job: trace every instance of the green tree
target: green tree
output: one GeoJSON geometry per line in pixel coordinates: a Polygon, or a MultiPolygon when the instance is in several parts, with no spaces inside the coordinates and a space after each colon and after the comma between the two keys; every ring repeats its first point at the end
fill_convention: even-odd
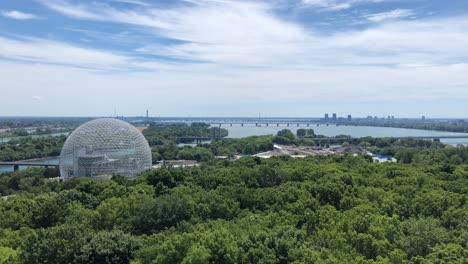
{"type": "Polygon", "coordinates": [[[296,132],[296,134],[298,138],[302,138],[302,137],[306,136],[307,133],[305,129],[298,129],[296,132]]]}
{"type": "Polygon", "coordinates": [[[80,250],[78,259],[80,259],[82,263],[91,263],[126,264],[131,262],[134,258],[136,252],[140,246],[140,242],[134,237],[119,230],[113,230],[111,231],[102,231],[92,235],[85,241],[80,250]]]}
{"type": "Polygon", "coordinates": [[[290,141],[294,141],[296,138],[294,134],[288,129],[284,129],[282,130],[277,133],[277,136],[286,138],[290,140],[290,141]]]}
{"type": "Polygon", "coordinates": [[[58,263],[56,264],[65,263],[84,263],[77,260],[77,255],[80,251],[86,237],[88,236],[88,231],[77,225],[61,225],[45,229],[39,229],[37,234],[30,236],[25,242],[20,254],[21,262],[28,263],[58,263]]]}

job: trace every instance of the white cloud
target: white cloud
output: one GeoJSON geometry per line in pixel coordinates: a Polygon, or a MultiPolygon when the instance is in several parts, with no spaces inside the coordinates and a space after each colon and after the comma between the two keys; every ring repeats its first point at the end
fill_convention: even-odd
{"type": "MultiPolygon", "coordinates": [[[[388,21],[370,29],[341,32],[330,35],[323,35],[311,32],[300,25],[284,21],[275,16],[271,10],[271,6],[265,3],[238,1],[192,1],[191,5],[165,10],[150,8],[143,10],[130,10],[100,9],[93,5],[73,5],[63,1],[49,0],[45,3],[51,8],[64,14],[82,19],[102,20],[143,26],[156,35],[184,41],[180,44],[161,44],[145,43],[135,51],[144,54],[152,54],[194,61],[202,61],[225,66],[283,68],[299,67],[304,68],[329,67],[335,65],[352,65],[375,64],[385,65],[408,64],[427,64],[450,63],[464,61],[468,55],[468,37],[465,33],[468,29],[468,18],[461,17],[433,20],[401,21],[388,21]]],[[[376,16],[370,19],[381,19],[409,14],[410,10],[398,11],[387,15],[376,16]]],[[[322,3],[330,5],[337,2],[333,0],[314,0],[316,4],[322,3]]]]}
{"type": "Polygon", "coordinates": [[[68,44],[66,43],[34,38],[15,39],[0,37],[0,57],[11,59],[21,60],[42,63],[62,64],[72,66],[106,69],[115,69],[130,62],[131,58],[109,52],[90,49],[68,44]]]}
{"type": "Polygon", "coordinates": [[[135,25],[159,28],[164,28],[168,26],[166,23],[162,22],[166,16],[165,11],[157,12],[150,12],[145,9],[137,11],[118,10],[102,2],[93,2],[90,4],[75,4],[61,0],[38,0],[49,8],[68,16],[76,18],[93,20],[98,21],[111,21],[121,23],[126,23],[135,25]]]}
{"type": "MultiPolygon", "coordinates": [[[[232,66],[248,66],[277,68],[311,68],[338,65],[380,64],[384,65],[430,63],[446,63],[453,59],[466,57],[466,37],[462,34],[466,29],[466,18],[457,18],[448,20],[395,23],[388,23],[367,30],[338,33],[331,36],[324,36],[313,34],[296,24],[287,23],[274,16],[270,10],[270,6],[262,3],[233,2],[223,1],[191,1],[193,5],[166,10],[150,8],[143,10],[117,10],[112,8],[100,9],[93,5],[73,5],[67,2],[50,0],[45,3],[51,8],[69,16],[85,19],[111,21],[118,23],[125,23],[147,27],[156,35],[183,40],[183,44],[164,45],[147,43],[135,51],[139,52],[195,61],[206,61],[217,65],[232,66]],[[439,43],[441,37],[458,40],[439,43]]],[[[161,67],[168,66],[157,62],[146,61],[137,63],[140,65],[161,67]]],[[[132,68],[136,64],[129,64],[132,68]]],[[[317,5],[320,0],[315,0],[317,5]]]]}
{"type": "Polygon", "coordinates": [[[184,59],[226,63],[227,64],[243,64],[253,66],[265,65],[274,62],[279,58],[292,57],[297,54],[296,44],[301,45],[308,36],[307,32],[298,25],[284,22],[274,17],[269,5],[262,3],[255,3],[227,1],[195,1],[190,5],[168,10],[150,9],[137,11],[117,10],[110,8],[98,8],[92,5],[86,6],[82,5],[78,6],[67,3],[54,1],[46,1],[47,6],[66,15],[82,19],[103,20],[142,26],[150,29],[155,34],[169,38],[184,41],[184,44],[164,46],[148,44],[137,50],[141,52],[146,52],[184,59]]]}
{"type": "MultiPolygon", "coordinates": [[[[36,84],[49,92],[43,94],[44,98],[67,98],[53,106],[59,109],[73,103],[84,105],[89,100],[93,111],[105,112],[105,107],[113,111],[113,104],[124,104],[133,98],[141,105],[157,104],[169,114],[182,106],[196,110],[195,104],[222,104],[268,102],[273,99],[280,102],[324,100],[331,98],[343,100],[391,100],[431,98],[468,98],[468,34],[468,18],[463,16],[442,19],[401,21],[395,20],[384,20],[368,29],[358,29],[325,34],[319,34],[298,24],[282,20],[272,11],[272,7],[266,2],[224,1],[192,1],[188,4],[169,9],[141,8],[130,9],[100,8],[93,3],[77,5],[62,1],[46,0],[45,4],[52,9],[74,18],[136,25],[138,29],[154,36],[182,40],[173,44],[142,42],[140,48],[120,55],[110,51],[92,49],[55,41],[32,39],[14,39],[0,38],[0,56],[11,59],[70,65],[74,67],[21,65],[10,62],[0,63],[3,75],[2,87],[19,87],[28,94],[35,94],[32,87],[36,84]],[[192,63],[170,64],[156,60],[140,59],[148,54],[152,54],[207,63],[192,63]],[[112,74],[100,74],[86,69],[118,69],[112,74]],[[110,102],[100,105],[99,99],[88,99],[90,93],[97,98],[106,98],[110,102]],[[24,72],[29,73],[26,80],[20,79],[24,72]],[[135,69],[145,69],[151,72],[134,72],[135,69]],[[43,76],[53,76],[43,81],[43,76]],[[60,91],[61,87],[67,87],[66,91],[60,91]]],[[[0,104],[8,105],[8,100],[0,100],[0,104]]]]}
{"type": "Polygon", "coordinates": [[[142,1],[134,0],[109,0],[113,2],[117,2],[121,3],[135,5],[142,6],[146,7],[151,5],[150,4],[146,2],[142,1]]]}
{"type": "Polygon", "coordinates": [[[94,49],[51,40],[34,38],[22,38],[16,39],[0,37],[0,58],[43,64],[53,64],[62,65],[68,67],[81,68],[94,71],[117,72],[121,72],[139,70],[178,70],[177,63],[150,61],[130,55],[121,54],[111,51],[94,49]]]}
{"type": "Polygon", "coordinates": [[[358,31],[335,34],[329,41],[335,50],[345,51],[346,54],[353,54],[354,60],[362,63],[366,62],[392,65],[399,64],[449,64],[464,63],[468,61],[468,35],[464,34],[468,29],[468,17],[455,17],[445,19],[410,21],[391,21],[369,29],[358,31]]]}
{"type": "Polygon", "coordinates": [[[385,1],[383,0],[302,0],[303,5],[325,9],[323,10],[337,11],[345,9],[348,9],[357,4],[368,3],[379,3],[385,1]]]}
{"type": "Polygon", "coordinates": [[[35,15],[18,11],[14,10],[9,10],[11,11],[3,11],[1,12],[2,16],[10,18],[19,20],[23,20],[38,19],[39,17],[35,15]]]}
{"type": "MultiPolygon", "coordinates": [[[[208,62],[219,66],[232,67],[260,67],[272,69],[303,68],[313,69],[343,65],[370,65],[448,64],[466,62],[468,51],[468,17],[457,17],[435,20],[385,21],[385,19],[410,14],[411,10],[396,10],[383,14],[378,14],[368,19],[381,20],[380,24],[369,29],[340,32],[330,35],[323,35],[311,32],[297,24],[284,21],[275,16],[270,5],[260,2],[202,0],[190,1],[190,5],[179,6],[171,9],[160,9],[152,8],[119,10],[112,8],[98,8],[94,4],[82,5],[74,5],[64,1],[46,0],[45,4],[54,10],[73,17],[90,20],[101,20],[142,26],[147,33],[185,41],[180,44],[162,44],[144,43],[135,51],[142,54],[152,54],[187,60],[208,62]]],[[[308,0],[310,4],[323,4],[330,5],[339,1],[331,0],[308,0]]],[[[147,61],[138,63],[149,65],[156,63],[147,61]]]]}
{"type": "Polygon", "coordinates": [[[366,16],[367,19],[374,22],[380,22],[386,20],[394,19],[403,18],[409,17],[414,15],[414,11],[407,9],[397,9],[387,12],[379,13],[366,16]]]}

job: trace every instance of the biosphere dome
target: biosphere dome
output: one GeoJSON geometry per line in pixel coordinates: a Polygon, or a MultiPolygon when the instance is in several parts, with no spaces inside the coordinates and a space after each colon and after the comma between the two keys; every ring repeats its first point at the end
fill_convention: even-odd
{"type": "Polygon", "coordinates": [[[144,136],[133,126],[126,122],[120,120],[108,118],[103,118],[90,121],[76,128],[67,139],[61,151],[60,160],[60,173],[63,178],[78,176],[92,177],[105,174],[118,174],[133,178],[140,172],[150,168],[152,164],[152,157],[150,148],[144,136]]]}

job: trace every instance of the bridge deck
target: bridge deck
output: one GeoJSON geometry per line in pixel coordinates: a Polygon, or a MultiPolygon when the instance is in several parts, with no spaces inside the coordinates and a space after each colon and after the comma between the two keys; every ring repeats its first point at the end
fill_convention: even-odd
{"type": "Polygon", "coordinates": [[[14,161],[10,161],[0,162],[0,165],[11,166],[46,166],[55,167],[59,166],[59,162],[58,161],[59,157],[49,157],[45,158],[41,158],[24,160],[14,161]]]}
{"type": "Polygon", "coordinates": [[[22,162],[0,162],[0,165],[11,166],[16,166],[14,165],[23,166],[45,166],[56,167],[60,165],[56,163],[40,163],[22,162]]]}

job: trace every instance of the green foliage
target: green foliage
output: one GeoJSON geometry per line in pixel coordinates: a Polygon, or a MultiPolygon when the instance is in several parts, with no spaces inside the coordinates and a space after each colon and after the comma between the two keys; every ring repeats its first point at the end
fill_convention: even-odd
{"type": "Polygon", "coordinates": [[[16,263],[20,263],[19,262],[17,254],[17,251],[11,248],[7,247],[0,246],[0,264],[16,263]]]}
{"type": "Polygon", "coordinates": [[[346,121],[346,125],[363,126],[388,127],[404,128],[426,130],[444,131],[457,132],[463,133],[464,132],[468,132],[468,123],[464,120],[449,120],[445,121],[437,120],[404,120],[374,119],[355,119],[352,121],[346,121]]]}
{"type": "Polygon", "coordinates": [[[232,138],[213,142],[209,145],[203,147],[209,147],[214,155],[221,156],[227,156],[231,157],[238,153],[251,155],[256,153],[268,151],[273,149],[272,136],[254,136],[250,137],[236,139],[232,138]]]}
{"type": "Polygon", "coordinates": [[[19,191],[24,192],[37,193],[50,191],[54,189],[57,184],[56,181],[49,180],[49,178],[54,177],[58,177],[59,173],[58,169],[54,168],[37,168],[37,167],[18,171],[15,173],[6,173],[0,174],[0,195],[5,196],[19,191]]]}
{"type": "Polygon", "coordinates": [[[21,261],[25,263],[117,263],[129,263],[134,257],[135,252],[139,247],[139,243],[138,239],[131,235],[118,230],[106,231],[102,231],[94,233],[81,226],[62,225],[51,228],[39,230],[37,234],[30,236],[26,241],[20,255],[21,261]]]}
{"type": "Polygon", "coordinates": [[[177,143],[189,143],[193,141],[192,137],[213,138],[216,132],[216,138],[221,138],[225,137],[229,134],[226,129],[214,128],[210,128],[210,124],[200,123],[193,123],[189,125],[182,123],[181,124],[163,125],[154,125],[142,131],[144,135],[148,141],[151,146],[167,144],[168,141],[173,141],[177,143]]]}
{"type": "Polygon", "coordinates": [[[82,241],[87,234],[87,230],[83,229],[83,227],[75,225],[62,225],[46,229],[39,229],[36,234],[30,236],[25,242],[20,254],[21,262],[28,263],[81,263],[78,259],[78,255],[83,242],[82,241]]]}
{"type": "Polygon", "coordinates": [[[288,129],[284,129],[280,131],[277,134],[278,137],[283,137],[289,139],[290,141],[294,141],[296,138],[296,136],[288,129]]]}
{"type": "MultiPolygon", "coordinates": [[[[285,157],[265,159],[248,157],[235,161],[210,161],[197,167],[183,168],[165,168],[143,172],[135,181],[116,175],[106,182],[83,178],[75,178],[62,182],[53,182],[41,175],[41,170],[31,170],[7,174],[11,178],[19,177],[19,187],[35,174],[42,180],[33,188],[8,188],[9,196],[0,199],[0,263],[159,263],[464,263],[467,257],[468,217],[467,191],[468,181],[467,165],[453,165],[444,156],[455,153],[463,157],[463,150],[439,149],[430,151],[429,161],[413,160],[408,164],[374,164],[362,157],[345,156],[313,157],[294,159],[285,157]]],[[[272,142],[272,136],[228,143],[218,142],[217,147],[229,147],[251,142],[272,142]]],[[[417,150],[412,157],[429,155],[425,150],[417,150]]]]}
{"type": "Polygon", "coordinates": [[[177,159],[184,160],[210,161],[213,157],[212,153],[209,149],[201,147],[184,147],[178,151],[177,158],[177,159]]]}
{"type": "Polygon", "coordinates": [[[313,129],[298,129],[296,133],[296,134],[298,138],[309,137],[316,137],[316,135],[313,129]]]}
{"type": "Polygon", "coordinates": [[[59,156],[62,147],[66,139],[66,136],[59,136],[55,137],[51,136],[49,137],[45,137],[35,138],[29,137],[18,139],[11,140],[7,142],[0,143],[0,161],[12,161],[53,156],[59,156]]]}
{"type": "Polygon", "coordinates": [[[12,134],[16,136],[28,136],[29,134],[26,130],[22,128],[17,128],[19,129],[14,129],[12,130],[12,134]]]}
{"type": "Polygon", "coordinates": [[[96,263],[121,264],[130,263],[139,247],[139,241],[131,235],[118,230],[113,230],[111,231],[101,231],[88,237],[83,243],[80,252],[80,258],[82,259],[82,263],[96,263]]]}
{"type": "Polygon", "coordinates": [[[209,148],[203,147],[193,147],[187,146],[183,148],[178,148],[177,143],[192,143],[194,138],[215,139],[225,138],[228,134],[227,129],[217,128],[211,128],[209,124],[201,123],[193,123],[189,125],[185,124],[177,124],[152,126],[144,130],[143,133],[152,148],[153,163],[162,159],[167,160],[182,159],[189,160],[206,161],[213,158],[213,152],[211,152],[209,148]]]}

